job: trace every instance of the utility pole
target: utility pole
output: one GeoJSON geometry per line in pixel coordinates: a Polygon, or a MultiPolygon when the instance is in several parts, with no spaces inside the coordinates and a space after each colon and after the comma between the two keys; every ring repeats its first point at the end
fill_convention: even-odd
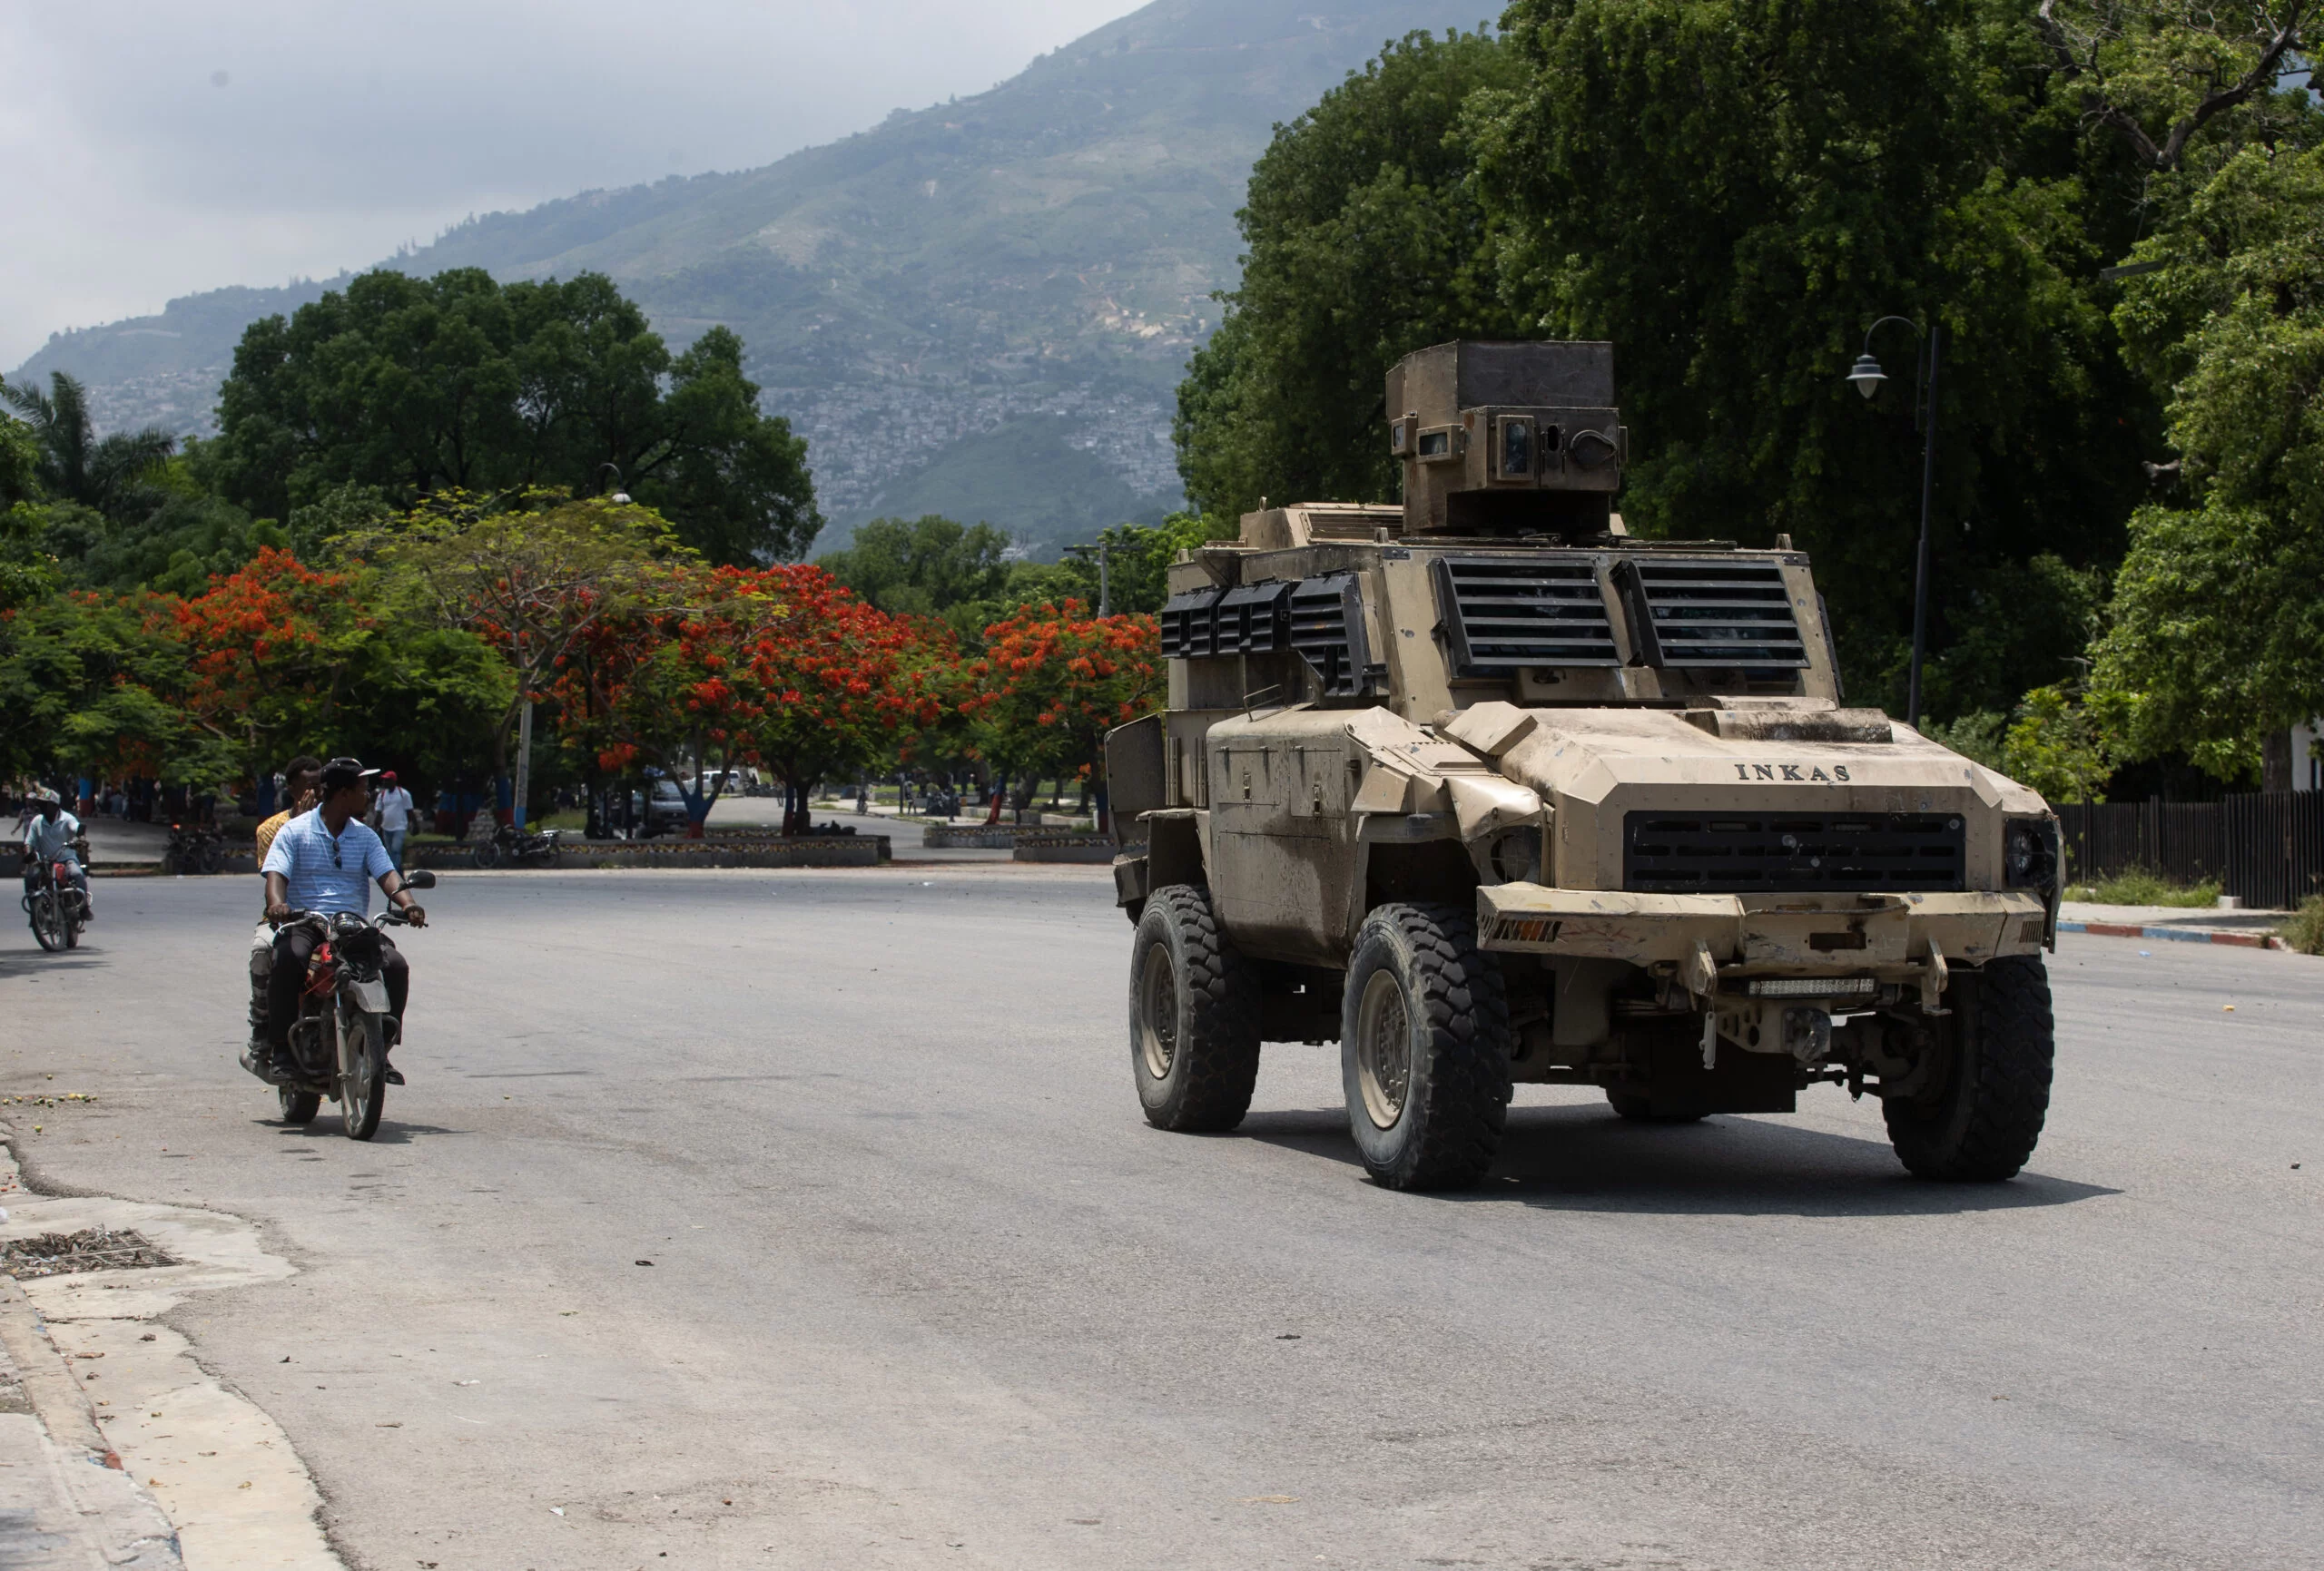
{"type": "Polygon", "coordinates": [[[1109,594],[1109,544],[1102,535],[1096,545],[1078,545],[1064,546],[1064,554],[1086,560],[1094,556],[1099,571],[1099,594],[1098,614],[1102,618],[1110,615],[1109,594]]]}
{"type": "Polygon", "coordinates": [[[522,706],[519,716],[517,755],[516,761],[512,822],[521,831],[526,825],[526,806],[529,785],[530,758],[533,733],[534,702],[527,698],[522,706]]]}

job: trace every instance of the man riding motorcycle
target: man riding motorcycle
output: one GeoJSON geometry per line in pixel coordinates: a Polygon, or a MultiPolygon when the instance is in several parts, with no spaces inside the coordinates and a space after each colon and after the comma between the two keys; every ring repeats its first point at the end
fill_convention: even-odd
{"type": "MultiPolygon", "coordinates": [[[[369,916],[369,883],[375,879],[388,898],[404,910],[414,928],[427,925],[423,908],[410,898],[378,834],[362,821],[369,804],[371,771],[350,757],[331,759],[320,771],[320,805],[291,819],[275,835],[263,860],[268,922],[284,923],[294,910],[369,916]]],[[[311,928],[302,924],[281,927],[274,936],[265,1031],[271,1056],[270,1078],[289,1079],[295,1074],[288,1042],[318,937],[311,928]]],[[[406,960],[381,933],[381,973],[390,1014],[389,1051],[398,1044],[409,986],[406,960]]],[[[403,1085],[403,1076],[390,1064],[384,1075],[388,1085],[403,1085]]]]}
{"type": "Polygon", "coordinates": [[[64,810],[56,791],[44,788],[34,792],[33,802],[38,811],[26,823],[24,833],[24,879],[27,894],[34,892],[41,869],[47,864],[64,863],[69,869],[68,881],[80,894],[84,916],[94,919],[85,869],[81,866],[76,844],[84,835],[83,827],[75,816],[64,810]]]}
{"type": "MultiPolygon", "coordinates": [[[[259,1065],[270,1055],[265,1032],[269,980],[274,957],[275,929],[264,918],[264,879],[261,874],[261,917],[254,928],[248,954],[251,989],[249,1014],[251,1040],[242,1060],[244,1067],[260,1074],[259,1065]]],[[[255,856],[261,867],[280,830],[293,818],[313,809],[322,762],[309,754],[291,759],[284,769],[283,800],[287,807],[258,825],[254,839],[255,856]]]]}

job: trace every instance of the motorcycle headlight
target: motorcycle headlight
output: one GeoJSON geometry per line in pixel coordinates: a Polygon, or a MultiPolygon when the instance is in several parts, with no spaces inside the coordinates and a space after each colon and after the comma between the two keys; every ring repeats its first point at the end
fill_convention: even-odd
{"type": "Polygon", "coordinates": [[[2013,820],[2006,825],[2004,847],[2005,883],[2010,888],[2048,889],[2057,883],[2061,861],[2059,831],[2056,820],[2013,820]]]}

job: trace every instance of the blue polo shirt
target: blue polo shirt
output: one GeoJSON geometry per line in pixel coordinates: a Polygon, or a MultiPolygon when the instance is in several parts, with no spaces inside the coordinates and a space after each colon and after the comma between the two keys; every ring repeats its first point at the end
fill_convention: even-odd
{"type": "Polygon", "coordinates": [[[261,872],[284,875],[288,883],[287,903],[294,908],[328,913],[344,912],[367,917],[373,882],[395,869],[379,835],[361,821],[350,819],[335,840],[324,823],[320,808],[294,817],[275,835],[261,872]]]}

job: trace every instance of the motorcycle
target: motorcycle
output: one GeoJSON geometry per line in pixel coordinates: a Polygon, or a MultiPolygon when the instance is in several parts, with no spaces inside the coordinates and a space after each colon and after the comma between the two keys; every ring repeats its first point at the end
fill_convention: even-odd
{"type": "MultiPolygon", "coordinates": [[[[71,863],[44,860],[34,865],[34,888],[20,899],[37,941],[43,949],[52,952],[74,948],[90,916],[85,895],[71,882],[71,863]]],[[[85,861],[85,849],[81,853],[85,861]]]]}
{"type": "Polygon", "coordinates": [[[487,870],[508,862],[542,862],[552,865],[557,860],[559,839],[564,831],[555,829],[535,831],[518,830],[514,825],[499,825],[490,840],[476,842],[472,853],[476,867],[487,870]]]}
{"type": "Polygon", "coordinates": [[[225,860],[225,849],[222,835],[215,829],[199,824],[191,826],[173,823],[171,827],[169,840],[161,862],[162,874],[216,874],[222,870],[225,860]]]}
{"type": "MultiPolygon", "coordinates": [[[[301,1126],[313,1121],[325,1096],[341,1104],[345,1135],[366,1142],[376,1134],[385,1106],[387,1053],[398,1030],[391,1016],[382,969],[380,933],[385,927],[409,925],[399,908],[391,906],[369,920],[347,913],[329,914],[294,910],[277,927],[305,923],[318,935],[289,1042],[294,1078],[275,1082],[283,1121],[301,1126]]],[[[405,887],[420,889],[435,887],[433,873],[418,869],[405,877],[405,887]]]]}

